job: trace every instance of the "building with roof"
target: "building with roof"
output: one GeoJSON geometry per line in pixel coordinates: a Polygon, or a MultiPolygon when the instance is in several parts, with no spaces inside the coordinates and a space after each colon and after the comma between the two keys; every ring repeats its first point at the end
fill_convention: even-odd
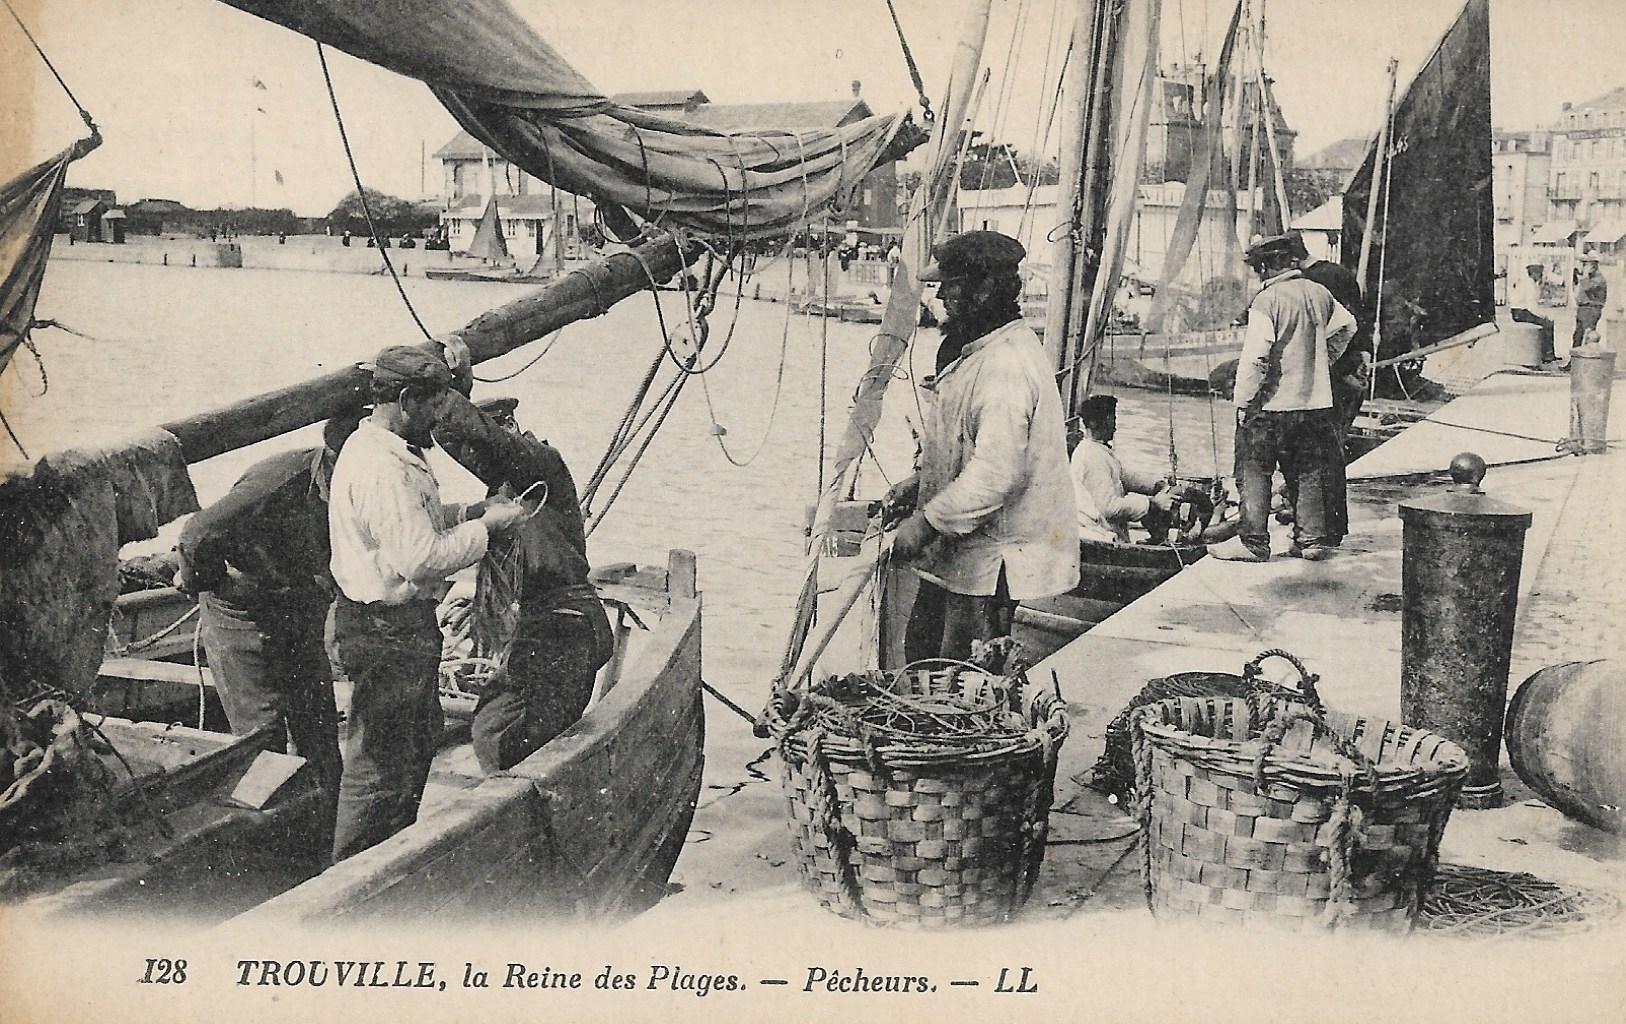
{"type": "MultiPolygon", "coordinates": [[[[1148,120],[1146,147],[1142,181],[1155,184],[1171,181],[1185,182],[1188,178],[1202,127],[1199,118],[1205,98],[1205,68],[1199,64],[1179,64],[1161,72],[1148,120]]],[[[1240,154],[1251,154],[1254,143],[1254,131],[1260,132],[1259,144],[1262,150],[1267,144],[1265,122],[1258,117],[1261,108],[1259,87],[1255,81],[1244,85],[1243,119],[1240,129],[1240,154]]],[[[1284,175],[1295,166],[1294,149],[1297,133],[1286,121],[1279,107],[1273,106],[1273,131],[1284,175]]],[[[1234,174],[1227,159],[1216,176],[1225,175],[1245,184],[1249,167],[1241,165],[1234,174]]]]}
{"type": "MultiPolygon", "coordinates": [[[[957,195],[959,230],[995,230],[1016,238],[1029,253],[1023,265],[1031,275],[1042,277],[1052,249],[1051,237],[1065,217],[1057,210],[1058,185],[1018,186],[998,189],[960,190],[957,195]]],[[[1124,275],[1152,285],[1160,280],[1186,189],[1184,182],[1142,183],[1126,235],[1124,275]]],[[[1222,190],[1212,188],[1206,197],[1207,213],[1200,220],[1192,256],[1185,265],[1189,273],[1217,266],[1216,255],[1226,251],[1224,204],[1228,198],[1222,190]]],[[[1246,193],[1240,198],[1230,246],[1239,250],[1247,222],[1246,193]]],[[[1254,192],[1255,201],[1262,205],[1265,197],[1262,187],[1254,192]]]]}
{"type": "Polygon", "coordinates": [[[113,207],[108,200],[100,198],[84,198],[73,204],[69,210],[69,233],[73,242],[101,242],[104,238],[103,216],[113,207]]]}
{"type": "Polygon", "coordinates": [[[1551,142],[1549,134],[1542,130],[1508,131],[1497,129],[1492,136],[1493,199],[1496,250],[1505,251],[1509,246],[1527,243],[1540,227],[1548,221],[1548,184],[1551,172],[1551,142]]]}
{"type": "Polygon", "coordinates": [[[489,200],[495,196],[505,241],[511,254],[517,257],[550,255],[556,253],[568,257],[582,255],[582,229],[593,222],[597,211],[592,201],[555,188],[509,163],[465,131],[461,131],[433,154],[442,164],[441,218],[451,250],[466,251],[489,200]],[[559,231],[554,230],[556,213],[559,231]]]}
{"type": "Polygon", "coordinates": [[[1620,256],[1626,236],[1626,85],[1584,102],[1563,104],[1558,122],[1550,126],[1551,148],[1548,221],[1534,239],[1549,244],[1577,244],[1581,251],[1620,256]]]}
{"type": "MultiPolygon", "coordinates": [[[[556,199],[566,256],[579,249],[581,229],[594,221],[595,208],[589,199],[558,191],[503,159],[466,132],[461,131],[433,154],[442,163],[442,217],[453,250],[467,248],[490,196],[495,194],[510,250],[519,255],[544,254],[553,235],[551,226],[556,199]]],[[[833,128],[873,116],[873,111],[859,95],[860,83],[854,81],[852,95],[844,100],[742,104],[713,104],[701,89],[631,92],[614,95],[613,101],[727,133],[760,129],[833,128]]],[[[850,234],[901,234],[895,163],[883,164],[870,173],[837,227],[850,234]]]]}
{"type": "Polygon", "coordinates": [[[109,208],[117,205],[116,191],[109,189],[64,186],[59,211],[57,233],[71,233],[75,218],[74,209],[85,200],[96,199],[104,201],[109,208]]]}

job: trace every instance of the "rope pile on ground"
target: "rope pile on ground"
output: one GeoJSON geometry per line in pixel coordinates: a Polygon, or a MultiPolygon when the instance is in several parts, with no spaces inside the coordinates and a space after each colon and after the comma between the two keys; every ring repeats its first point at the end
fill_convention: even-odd
{"type": "Polygon", "coordinates": [[[1464,936],[1545,935],[1585,927],[1598,920],[1616,916],[1620,911],[1620,900],[1609,894],[1560,885],[1526,873],[1500,871],[1472,866],[1442,863],[1437,868],[1434,884],[1425,899],[1416,926],[1421,929],[1464,936]]]}

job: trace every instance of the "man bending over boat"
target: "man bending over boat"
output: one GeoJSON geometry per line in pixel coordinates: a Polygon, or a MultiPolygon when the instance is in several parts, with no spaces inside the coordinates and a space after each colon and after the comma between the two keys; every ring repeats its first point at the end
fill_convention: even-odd
{"type": "Polygon", "coordinates": [[[493,657],[499,668],[479,699],[472,727],[473,748],[483,772],[492,773],[509,769],[579,720],[591,696],[597,672],[613,654],[612,630],[589,577],[584,525],[573,477],[558,450],[521,429],[514,417],[515,398],[499,398],[473,404],[454,392],[443,411],[435,434],[442,447],[495,493],[519,497],[532,513],[509,533],[493,540],[480,567],[474,603],[449,618],[448,626],[456,633],[469,615],[478,652],[493,657]]]}
{"type": "Polygon", "coordinates": [[[1072,456],[1070,465],[1078,516],[1080,539],[1112,543],[1130,542],[1129,523],[1140,523],[1153,508],[1166,514],[1173,508],[1174,494],[1162,478],[1137,473],[1123,466],[1110,444],[1115,436],[1117,399],[1109,395],[1095,395],[1083,402],[1081,417],[1084,434],[1072,456]]]}
{"type": "Polygon", "coordinates": [[[1292,240],[1279,234],[1252,244],[1244,257],[1263,280],[1263,287],[1250,304],[1233,397],[1237,409],[1236,460],[1242,517],[1237,537],[1209,547],[1210,555],[1228,561],[1264,562],[1270,558],[1269,523],[1272,479],[1279,465],[1294,505],[1294,542],[1288,553],[1316,561],[1330,556],[1335,527],[1327,514],[1329,462],[1338,450],[1329,367],[1342,355],[1357,325],[1354,318],[1325,287],[1303,277],[1292,240]]]}
{"type": "Polygon", "coordinates": [[[935,379],[921,383],[928,399],[919,473],[893,488],[887,503],[897,513],[912,510],[897,530],[892,552],[921,576],[921,588],[906,628],[905,653],[910,661],[933,657],[967,659],[972,642],[1007,635],[1016,602],[1066,593],[1078,582],[1077,510],[1069,476],[1063,415],[1053,370],[1036,335],[1023,323],[1019,303],[1022,285],[1018,267],[1026,252],[1018,241],[995,231],[973,231],[950,238],[934,248],[934,262],[921,272],[920,280],[941,282],[938,296],[947,310],[935,379]]]}
{"type": "Polygon", "coordinates": [[[468,506],[444,504],[422,449],[432,444],[432,428],[452,392],[454,374],[443,361],[421,349],[395,345],[380,352],[371,366],[374,410],[344,446],[333,473],[329,519],[333,576],[340,590],[335,609],[335,642],[341,667],[354,684],[332,859],[339,861],[383,841],[414,822],[442,726],[437,686],[442,639],[434,613],[448,575],[485,557],[491,537],[526,515],[520,504],[500,498],[468,506]]]}
{"type": "Polygon", "coordinates": [[[328,503],[329,483],[337,455],[363,413],[359,410],[330,419],[324,429],[324,445],[279,453],[253,465],[223,498],[191,517],[179,535],[177,587],[198,596],[201,639],[232,733],[243,737],[264,729],[263,747],[295,754],[307,760],[325,800],[322,824],[310,841],[314,856],[325,857],[330,848],[341,766],[332,670],[324,644],[324,627],[335,589],[329,569],[328,503]]]}

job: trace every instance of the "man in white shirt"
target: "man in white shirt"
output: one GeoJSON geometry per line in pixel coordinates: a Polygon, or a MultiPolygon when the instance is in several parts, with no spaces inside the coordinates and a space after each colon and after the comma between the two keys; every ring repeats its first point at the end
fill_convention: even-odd
{"type": "Polygon", "coordinates": [[[335,611],[335,640],[339,661],[353,686],[333,852],[335,863],[379,843],[414,822],[442,725],[437,686],[441,641],[434,608],[446,589],[445,577],[482,559],[491,535],[517,522],[526,514],[520,504],[499,498],[469,506],[441,504],[437,484],[423,454],[455,376],[438,356],[410,346],[394,346],[381,351],[371,366],[374,410],[345,444],[335,467],[330,487],[329,520],[333,576],[339,590],[335,611]]]}
{"type": "Polygon", "coordinates": [[[1138,473],[1123,466],[1111,446],[1116,426],[1116,397],[1096,394],[1084,402],[1080,414],[1084,434],[1071,458],[1070,467],[1078,511],[1079,537],[1085,540],[1126,543],[1130,540],[1128,524],[1141,522],[1152,508],[1167,513],[1173,505],[1173,493],[1162,478],[1138,473]]]}
{"type": "Polygon", "coordinates": [[[1541,331],[1541,359],[1543,363],[1556,360],[1553,320],[1541,315],[1541,282],[1543,271],[1541,264],[1531,264],[1522,268],[1510,268],[1507,275],[1507,303],[1512,319],[1516,322],[1536,325],[1541,331]]]}
{"type": "Polygon", "coordinates": [[[935,262],[920,273],[920,280],[941,282],[939,295],[948,313],[929,394],[919,473],[894,488],[887,502],[896,511],[913,510],[898,528],[892,555],[913,568],[923,581],[908,623],[904,652],[910,661],[931,657],[969,658],[972,642],[1008,635],[1016,601],[1062,594],[1076,585],[1079,571],[1076,512],[1068,470],[1063,415],[1052,369],[1035,334],[1023,324],[1019,303],[1022,284],[1018,268],[1025,253],[1017,239],[992,231],[974,231],[955,236],[934,248],[935,262]]]}
{"type": "Polygon", "coordinates": [[[1352,313],[1337,302],[1327,288],[1303,277],[1292,239],[1275,235],[1251,245],[1245,257],[1265,285],[1250,305],[1232,400],[1237,408],[1236,465],[1242,500],[1238,537],[1209,547],[1209,554],[1228,561],[1264,562],[1270,557],[1269,518],[1273,475],[1280,466],[1294,501],[1294,543],[1287,553],[1316,561],[1332,556],[1333,527],[1327,513],[1327,464],[1340,450],[1333,421],[1330,367],[1341,356],[1358,326],[1352,313]]]}

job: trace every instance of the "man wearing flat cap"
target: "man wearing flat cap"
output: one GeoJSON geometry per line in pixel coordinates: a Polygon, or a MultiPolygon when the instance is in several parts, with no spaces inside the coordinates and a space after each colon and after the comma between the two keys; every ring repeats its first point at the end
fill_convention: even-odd
{"type": "Polygon", "coordinates": [[[414,822],[442,724],[437,691],[441,638],[434,609],[447,588],[445,577],[484,558],[492,535],[519,521],[526,514],[518,503],[498,498],[468,506],[443,504],[423,449],[432,444],[432,428],[452,392],[455,374],[437,354],[407,345],[383,349],[370,366],[373,413],[360,424],[341,452],[332,478],[329,520],[333,575],[338,587],[334,635],[340,664],[353,684],[345,762],[341,779],[332,859],[339,861],[382,841],[414,822]]]}
{"type": "Polygon", "coordinates": [[[933,657],[968,658],[972,642],[1007,635],[1016,602],[1064,593],[1078,582],[1077,514],[1069,475],[1063,414],[1051,366],[1037,337],[1023,322],[1020,310],[1022,245],[999,232],[973,230],[938,244],[921,280],[940,282],[939,297],[946,310],[935,378],[924,383],[927,405],[919,471],[888,494],[888,505],[897,513],[912,510],[898,527],[892,553],[910,565],[923,581],[906,631],[905,654],[910,661],[933,657]]]}
{"type": "Polygon", "coordinates": [[[1317,561],[1332,555],[1336,527],[1328,512],[1328,465],[1339,449],[1335,432],[1330,367],[1343,353],[1358,324],[1351,312],[1338,303],[1327,288],[1303,277],[1297,245],[1288,236],[1278,235],[1255,242],[1243,257],[1262,279],[1263,287],[1250,304],[1233,395],[1237,411],[1236,472],[1242,503],[1238,536],[1208,548],[1212,556],[1229,561],[1262,562],[1270,558],[1269,516],[1273,475],[1280,467],[1294,505],[1294,541],[1287,554],[1317,561]]]}
{"type": "Polygon", "coordinates": [[[329,483],[338,454],[364,413],[360,408],[332,417],[325,426],[322,445],[277,453],[252,465],[224,497],[190,518],[178,537],[176,587],[198,597],[201,641],[232,732],[240,737],[263,731],[263,747],[304,757],[311,767],[323,797],[322,823],[305,840],[313,860],[322,861],[330,851],[341,764],[331,665],[324,644],[324,627],[333,598],[328,527],[329,483]]]}

